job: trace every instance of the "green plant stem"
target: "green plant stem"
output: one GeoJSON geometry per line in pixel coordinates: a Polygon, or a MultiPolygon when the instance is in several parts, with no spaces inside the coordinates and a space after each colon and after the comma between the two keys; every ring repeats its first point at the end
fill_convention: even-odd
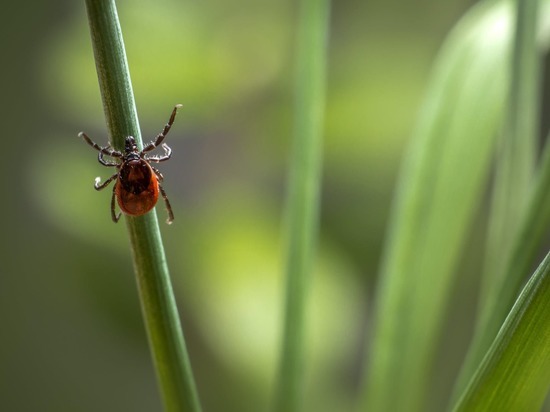
{"type": "MultiPolygon", "coordinates": [[[[154,210],[141,217],[126,217],[138,286],[141,305],[165,410],[183,412],[197,412],[201,409],[181,328],[156,214],[154,210]]],[[[101,94],[112,145],[119,150],[124,149],[124,138],[130,135],[134,136],[139,147],[142,147],[141,137],[121,30],[114,0],[86,0],[86,4],[101,94]]]]}
{"type": "Polygon", "coordinates": [[[295,98],[294,135],[291,170],[287,203],[287,216],[286,307],[281,359],[279,369],[274,411],[293,412],[301,409],[303,387],[306,322],[306,306],[317,233],[322,149],[322,137],[325,97],[326,56],[329,20],[329,0],[301,0],[298,23],[295,98]]]}

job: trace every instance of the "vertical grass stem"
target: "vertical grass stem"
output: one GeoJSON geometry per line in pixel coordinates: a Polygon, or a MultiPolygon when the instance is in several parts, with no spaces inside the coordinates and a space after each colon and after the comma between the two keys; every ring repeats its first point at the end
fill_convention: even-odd
{"type": "Polygon", "coordinates": [[[281,358],[280,362],[274,410],[280,412],[294,412],[301,409],[303,393],[303,381],[305,364],[306,306],[317,234],[322,150],[322,135],[324,119],[326,64],[326,57],[329,21],[329,0],[301,0],[300,5],[297,35],[297,43],[293,150],[287,204],[287,216],[286,306],[281,358]]]}
{"type": "MultiPolygon", "coordinates": [[[[156,214],[154,210],[141,217],[125,217],[130,239],[142,310],[162,397],[166,411],[181,412],[197,412],[201,409],[181,328],[156,214]]],[[[119,150],[124,149],[124,140],[126,136],[134,136],[139,147],[142,147],[141,136],[121,30],[114,0],[86,0],[86,4],[100,89],[112,146],[119,150]]]]}

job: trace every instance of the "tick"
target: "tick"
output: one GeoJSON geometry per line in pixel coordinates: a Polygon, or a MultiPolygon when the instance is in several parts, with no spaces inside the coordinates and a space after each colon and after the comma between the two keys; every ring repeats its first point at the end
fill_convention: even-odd
{"type": "Polygon", "coordinates": [[[111,202],[111,217],[116,224],[120,218],[121,213],[116,214],[115,205],[115,198],[117,199],[119,207],[123,213],[132,216],[140,216],[150,211],[156,204],[160,193],[165,203],[168,214],[167,224],[171,224],[174,219],[173,211],[167,196],[161,184],[164,178],[160,171],[150,164],[152,162],[159,163],[170,159],[172,151],[168,145],[162,143],[174,122],[177,110],[182,106],[178,104],[174,107],[168,122],[160,134],[153,140],[144,146],[140,152],[133,136],[126,137],[124,152],[117,151],[109,144],[103,148],[89,138],[83,131],[78,136],[83,138],[89,145],[98,151],[98,162],[105,166],[117,168],[117,172],[102,183],[100,177],[95,178],[94,188],[99,191],[108,186],[111,182],[116,181],[113,187],[111,202]],[[160,145],[164,151],[164,155],[149,155],[148,153],[160,145]],[[104,156],[110,157],[116,160],[107,160],[104,156]]]}

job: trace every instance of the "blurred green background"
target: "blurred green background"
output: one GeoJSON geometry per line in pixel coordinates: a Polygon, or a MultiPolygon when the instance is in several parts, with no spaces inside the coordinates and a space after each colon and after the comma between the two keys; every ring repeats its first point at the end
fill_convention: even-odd
{"type": "MultiPolygon", "coordinates": [[[[155,136],[162,128],[176,102],[184,105],[167,140],[175,154],[161,168],[177,220],[171,227],[164,224],[164,206],[157,211],[194,371],[205,411],[264,411],[269,401],[278,348],[282,304],[281,223],[291,129],[293,42],[296,5],[293,1],[213,0],[197,2],[139,0],[118,5],[144,140],[155,136]]],[[[0,206],[4,218],[0,248],[0,410],[13,411],[160,411],[160,402],[140,312],[124,224],[112,224],[109,210],[110,190],[98,193],[92,188],[95,176],[108,177],[111,170],[98,165],[95,152],[76,136],[82,129],[101,145],[108,141],[83,2],[56,0],[48,2],[13,2],[3,14],[1,98],[3,200],[0,206]]],[[[473,1],[459,0],[370,1],[366,2],[343,0],[332,4],[323,189],[320,241],[310,314],[307,410],[318,411],[349,410],[357,390],[365,329],[369,319],[373,287],[398,165],[423,95],[433,59],[446,34],[473,1]]],[[[439,376],[443,393],[458,365],[460,353],[439,376]]],[[[434,411],[443,406],[433,399],[434,411]]]]}

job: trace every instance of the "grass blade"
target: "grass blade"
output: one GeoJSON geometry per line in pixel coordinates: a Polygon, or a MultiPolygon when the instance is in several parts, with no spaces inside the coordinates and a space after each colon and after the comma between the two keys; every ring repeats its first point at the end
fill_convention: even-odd
{"type": "Polygon", "coordinates": [[[544,173],[533,190],[533,173],[539,111],[540,58],[536,42],[538,0],[516,1],[516,29],[511,64],[511,81],[506,125],[497,162],[497,171],[491,212],[480,309],[475,335],[458,380],[455,395],[461,392],[491,344],[511,307],[531,264],[544,234],[539,229],[541,216],[545,215],[546,191],[544,173]]]}
{"type": "MultiPolygon", "coordinates": [[[[511,61],[511,84],[507,104],[507,113],[503,135],[497,156],[496,171],[488,238],[484,286],[486,295],[491,293],[498,277],[507,261],[502,258],[511,252],[511,243],[517,230],[519,218],[523,212],[533,177],[537,139],[538,110],[539,60],[535,39],[537,23],[537,0],[515,1],[515,32],[513,50],[511,61]]],[[[484,296],[485,299],[491,300],[491,297],[484,296]]]]}
{"type": "Polygon", "coordinates": [[[329,20],[329,0],[301,0],[298,20],[294,128],[294,134],[291,170],[287,203],[287,217],[286,306],[281,358],[279,368],[275,399],[274,410],[281,412],[293,412],[301,409],[303,393],[304,359],[304,338],[306,331],[306,306],[317,231],[322,151],[322,133],[324,122],[326,60],[329,20]]]}
{"type": "Polygon", "coordinates": [[[375,328],[367,364],[368,372],[363,389],[360,406],[363,411],[422,411],[432,364],[460,252],[481,198],[481,192],[487,179],[494,142],[504,109],[502,102],[506,92],[506,72],[504,68],[507,60],[509,32],[508,9],[501,3],[479,3],[465,16],[446,41],[438,58],[422,111],[401,173],[393,209],[377,293],[375,328]]]}
{"type": "Polygon", "coordinates": [[[550,388],[550,306],[550,254],[548,254],[527,284],[516,302],[484,359],[454,410],[458,412],[493,411],[536,411],[540,409],[550,388]]]}
{"type": "MultiPolygon", "coordinates": [[[[169,276],[168,268],[155,211],[140,217],[126,217],[137,279],[141,304],[154,362],[166,411],[181,411],[197,412],[201,410],[182,333],[178,314],[169,276]]],[[[141,148],[142,143],[121,30],[114,0],[86,0],[86,3],[99,82],[108,127],[113,147],[123,150],[125,136],[133,135],[141,148]]]]}

